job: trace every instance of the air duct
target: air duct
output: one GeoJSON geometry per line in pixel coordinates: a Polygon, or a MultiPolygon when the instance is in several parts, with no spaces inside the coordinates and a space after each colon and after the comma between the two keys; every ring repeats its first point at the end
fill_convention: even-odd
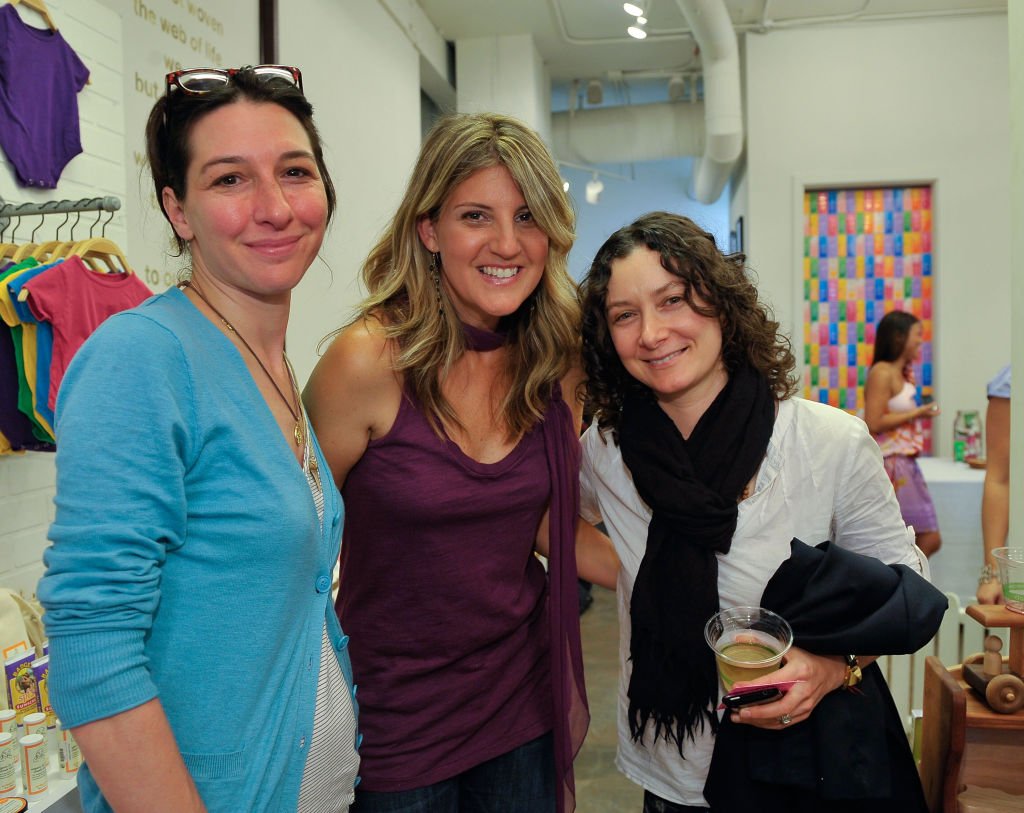
{"type": "Polygon", "coordinates": [[[552,114],[553,151],[561,160],[586,164],[621,163],[655,160],[700,154],[704,148],[704,117],[702,104],[655,103],[651,104],[607,107],[552,114]]]}
{"type": "Polygon", "coordinates": [[[692,198],[706,204],[714,202],[721,194],[742,151],[743,136],[738,47],[735,33],[723,0],[677,0],[677,4],[686,18],[700,49],[704,82],[705,143],[703,153],[695,165],[688,192],[692,198]]]}
{"type": "Polygon", "coordinates": [[[704,102],[691,104],[665,103],[598,108],[556,113],[552,116],[552,146],[559,159],[583,163],[624,163],[699,155],[686,192],[700,203],[711,204],[719,198],[742,151],[743,138],[738,49],[735,33],[723,0],[676,0],[690,27],[701,52],[704,83],[704,102]]]}

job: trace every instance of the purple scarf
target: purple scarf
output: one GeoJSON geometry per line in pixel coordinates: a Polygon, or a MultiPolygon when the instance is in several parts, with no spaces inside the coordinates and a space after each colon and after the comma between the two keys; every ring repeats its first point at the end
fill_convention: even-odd
{"type": "MultiPolygon", "coordinates": [[[[557,783],[556,812],[560,813],[575,810],[575,790],[573,761],[583,742],[590,720],[585,690],[580,636],[577,573],[575,553],[575,530],[579,509],[579,478],[581,451],[572,413],[557,384],[553,390],[549,409],[541,424],[546,451],[551,487],[548,564],[550,649],[550,669],[553,693],[555,774],[557,783]]],[[[483,352],[503,346],[508,336],[463,324],[463,330],[468,349],[483,352]]]]}

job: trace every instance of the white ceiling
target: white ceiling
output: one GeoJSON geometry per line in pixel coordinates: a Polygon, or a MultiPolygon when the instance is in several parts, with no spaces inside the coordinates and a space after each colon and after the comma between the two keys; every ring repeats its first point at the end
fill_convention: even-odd
{"type": "MultiPolygon", "coordinates": [[[[463,38],[506,35],[531,34],[554,82],[593,78],[617,78],[620,71],[627,78],[686,72],[700,65],[693,40],[676,0],[632,0],[646,9],[648,38],[640,42],[624,34],[629,17],[623,9],[621,0],[417,0],[444,38],[454,41],[463,38]]],[[[999,13],[1006,14],[1008,0],[724,0],[737,31],[761,31],[826,23],[869,24],[873,21],[941,15],[946,16],[999,13]]]]}

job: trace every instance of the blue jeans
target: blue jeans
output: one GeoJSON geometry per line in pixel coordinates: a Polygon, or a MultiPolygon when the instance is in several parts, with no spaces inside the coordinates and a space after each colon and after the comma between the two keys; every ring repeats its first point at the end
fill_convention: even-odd
{"type": "Polygon", "coordinates": [[[405,791],[388,792],[356,791],[355,802],[349,813],[548,813],[555,810],[555,789],[552,733],[548,733],[509,752],[473,767],[456,776],[428,786],[405,791]]]}

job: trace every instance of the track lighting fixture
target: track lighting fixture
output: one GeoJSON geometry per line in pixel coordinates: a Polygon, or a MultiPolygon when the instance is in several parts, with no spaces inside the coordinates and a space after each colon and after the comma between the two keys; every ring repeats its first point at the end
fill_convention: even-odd
{"type": "Polygon", "coordinates": [[[599,203],[600,196],[604,189],[604,185],[595,171],[591,179],[587,184],[585,190],[585,198],[587,203],[595,205],[599,203]]]}

